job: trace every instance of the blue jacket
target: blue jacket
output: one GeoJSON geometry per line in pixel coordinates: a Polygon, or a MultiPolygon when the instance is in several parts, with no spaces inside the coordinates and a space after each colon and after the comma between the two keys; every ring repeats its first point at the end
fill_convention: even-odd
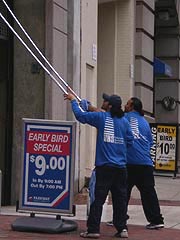
{"type": "Polygon", "coordinates": [[[148,165],[153,166],[153,163],[150,154],[150,149],[153,144],[153,141],[151,132],[149,124],[144,117],[139,114],[138,112],[134,111],[125,114],[125,118],[129,121],[134,137],[134,143],[129,149],[128,147],[127,158],[127,164],[140,165],[148,165]]]}
{"type": "MultiPolygon", "coordinates": [[[[96,152],[95,162],[95,166],[100,166],[104,165],[120,167],[121,168],[126,166],[126,159],[127,147],[133,144],[133,137],[130,125],[124,117],[120,118],[116,117],[112,118],[110,112],[84,112],[79,106],[76,100],[72,100],[71,103],[74,114],[77,120],[84,124],[86,123],[98,129],[97,133],[96,152]]],[[[88,150],[88,146],[84,146],[88,150]]]]}

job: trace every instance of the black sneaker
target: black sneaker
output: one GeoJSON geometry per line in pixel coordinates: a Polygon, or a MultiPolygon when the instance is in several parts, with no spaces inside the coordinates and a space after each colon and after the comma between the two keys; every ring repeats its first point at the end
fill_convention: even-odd
{"type": "Polygon", "coordinates": [[[106,225],[109,226],[113,226],[113,221],[110,221],[106,222],[106,225]]]}
{"type": "Polygon", "coordinates": [[[127,229],[123,229],[121,232],[117,232],[114,236],[114,237],[119,238],[128,238],[128,233],[127,229]]]}
{"type": "Polygon", "coordinates": [[[164,223],[154,224],[155,223],[151,223],[147,225],[146,224],[146,229],[153,229],[151,230],[156,229],[164,228],[164,223]]]}
{"type": "Polygon", "coordinates": [[[100,237],[100,234],[98,233],[92,233],[86,232],[82,232],[81,234],[80,232],[80,237],[85,238],[91,238],[96,239],[100,237]]]}

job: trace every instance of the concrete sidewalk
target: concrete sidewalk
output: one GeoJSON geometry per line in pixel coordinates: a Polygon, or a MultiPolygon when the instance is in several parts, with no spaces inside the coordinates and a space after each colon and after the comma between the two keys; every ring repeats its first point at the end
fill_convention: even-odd
{"type": "MultiPolygon", "coordinates": [[[[129,236],[129,240],[161,240],[159,239],[168,240],[180,240],[180,178],[173,179],[172,177],[161,177],[156,176],[156,188],[161,207],[162,213],[165,219],[165,228],[160,230],[146,230],[145,226],[147,223],[143,213],[142,207],[139,198],[139,193],[135,188],[133,191],[128,213],[130,215],[130,219],[128,220],[129,236]]],[[[5,207],[1,207],[0,222],[0,239],[21,239],[25,240],[27,239],[31,240],[46,239],[81,239],[78,234],[82,231],[86,230],[86,223],[87,215],[86,217],[87,207],[85,204],[76,204],[76,216],[66,219],[71,219],[78,223],[78,227],[77,231],[72,232],[55,234],[33,233],[12,231],[11,225],[18,217],[25,216],[29,217],[29,214],[15,212],[15,206],[5,207]]],[[[112,237],[116,231],[113,227],[106,226],[105,222],[111,220],[112,216],[112,206],[107,203],[104,206],[102,219],[101,230],[101,239],[116,239],[112,237]]],[[[50,217],[54,218],[54,216],[47,216],[50,217]]]]}
{"type": "MultiPolygon", "coordinates": [[[[178,175],[177,178],[161,176],[155,176],[156,189],[161,208],[161,210],[165,220],[165,227],[169,228],[173,228],[180,229],[180,179],[178,175]]],[[[134,224],[140,225],[144,225],[146,222],[143,212],[142,207],[140,201],[140,205],[130,205],[129,208],[129,213],[131,217],[129,223],[134,224]]],[[[139,201],[140,197],[138,190],[134,188],[132,195],[133,200],[139,201]]]]}

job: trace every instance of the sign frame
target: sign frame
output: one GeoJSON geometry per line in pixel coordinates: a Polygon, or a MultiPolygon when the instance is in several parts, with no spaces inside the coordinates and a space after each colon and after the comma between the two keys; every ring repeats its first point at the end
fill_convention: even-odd
{"type": "Polygon", "coordinates": [[[22,141],[22,153],[20,190],[18,212],[34,212],[56,214],[65,214],[63,215],[74,214],[73,198],[74,194],[74,184],[75,152],[76,121],[62,121],[24,118],[22,120],[23,124],[22,129],[23,134],[22,141]]]}
{"type": "Polygon", "coordinates": [[[177,124],[163,123],[150,123],[151,132],[153,137],[153,145],[151,148],[151,155],[154,165],[154,170],[157,172],[165,172],[174,173],[174,176],[176,176],[177,170],[177,161],[178,141],[178,126],[177,124]]]}

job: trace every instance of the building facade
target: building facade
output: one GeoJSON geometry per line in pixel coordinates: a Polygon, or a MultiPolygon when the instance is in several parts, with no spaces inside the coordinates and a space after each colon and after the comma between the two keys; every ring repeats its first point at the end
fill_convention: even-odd
{"type": "MultiPolygon", "coordinates": [[[[131,96],[138,96],[143,102],[146,117],[149,122],[179,123],[179,27],[179,1],[171,0],[82,0],[8,0],[7,2],[22,25],[43,54],[69,86],[82,98],[87,98],[94,105],[101,106],[103,92],[119,94],[123,100],[123,106],[131,96]],[[164,73],[160,75],[154,73],[154,61],[155,57],[172,68],[172,74],[164,73]],[[176,103],[175,109],[170,111],[163,107],[162,100],[167,96],[174,98],[176,103]]],[[[3,175],[2,188],[2,205],[13,204],[18,200],[21,176],[20,172],[22,157],[22,118],[62,120],[75,120],[71,111],[70,104],[64,101],[63,93],[39,64],[10,30],[4,22],[0,19],[0,49],[1,53],[0,60],[1,65],[0,72],[0,145],[1,150],[0,167],[3,175]]],[[[77,124],[76,144],[75,165],[75,193],[82,189],[94,166],[96,131],[88,126],[77,124]]],[[[0,10],[24,41],[28,41],[17,24],[13,19],[2,0],[0,10]]],[[[42,62],[47,66],[40,56],[36,53],[42,62]]],[[[27,43],[34,53],[32,46],[27,43]]],[[[61,80],[61,84],[65,87],[61,80]]]]}

